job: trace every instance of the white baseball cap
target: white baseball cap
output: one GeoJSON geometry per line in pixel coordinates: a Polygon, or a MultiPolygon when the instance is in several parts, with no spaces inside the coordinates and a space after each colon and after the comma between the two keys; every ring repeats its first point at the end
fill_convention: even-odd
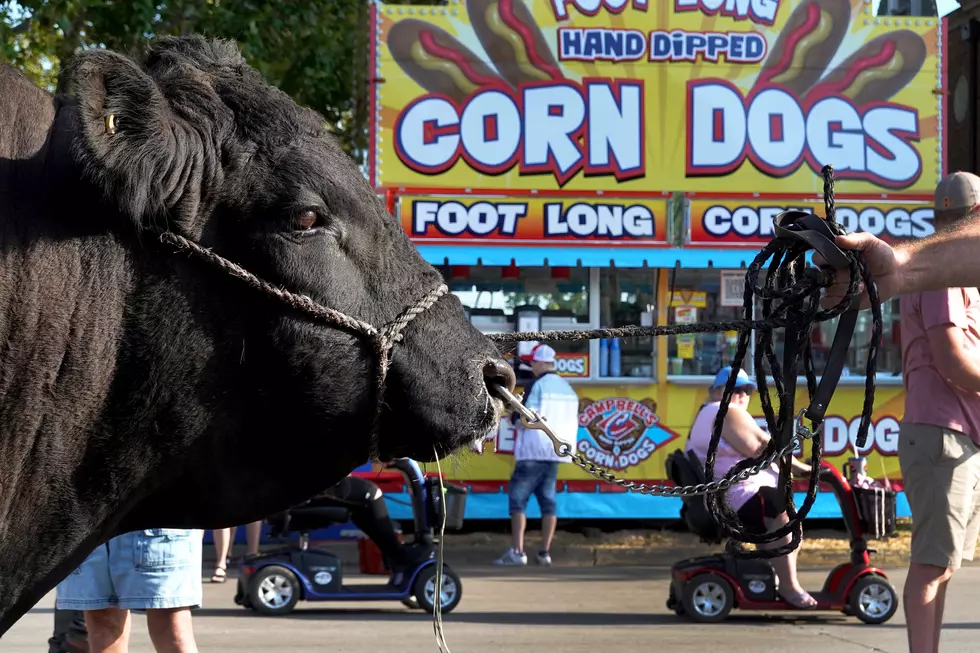
{"type": "Polygon", "coordinates": [[[553,348],[545,344],[539,344],[534,349],[531,356],[532,361],[551,363],[555,362],[556,351],[553,348]]]}

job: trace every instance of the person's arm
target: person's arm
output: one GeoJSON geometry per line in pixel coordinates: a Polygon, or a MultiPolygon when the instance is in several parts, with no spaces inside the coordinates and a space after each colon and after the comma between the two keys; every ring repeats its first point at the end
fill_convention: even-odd
{"type": "MultiPolygon", "coordinates": [[[[540,388],[542,384],[536,379],[531,388],[524,403],[527,408],[541,415],[542,405],[542,396],[540,388]]],[[[546,415],[542,415],[542,417],[547,417],[546,415]]]]}
{"type": "Polygon", "coordinates": [[[768,444],[770,438],[768,434],[762,430],[748,412],[740,408],[730,407],[725,417],[721,438],[740,454],[746,458],[758,456],[768,444]]]}
{"type": "MultiPolygon", "coordinates": [[[[963,219],[960,223],[924,239],[907,241],[894,247],[867,233],[856,233],[836,237],[835,242],[841,249],[861,251],[876,285],[882,302],[902,293],[938,290],[947,288],[980,286],[980,257],[975,255],[980,248],[980,212],[978,215],[963,219]]],[[[847,291],[849,275],[837,273],[834,285],[828,289],[822,305],[828,307],[837,304],[847,291]]],[[[867,308],[871,305],[862,283],[861,308],[867,308]]],[[[813,259],[815,265],[828,268],[828,263],[816,252],[813,259]]]]}
{"type": "Polygon", "coordinates": [[[812,468],[811,465],[804,463],[796,458],[795,456],[791,456],[791,465],[792,471],[798,475],[804,476],[809,474],[812,468]]]}
{"type": "MultiPolygon", "coordinates": [[[[739,453],[746,457],[756,457],[761,454],[770,441],[770,436],[762,429],[758,425],[747,411],[739,409],[730,408],[722,432],[722,438],[739,453]]],[[[795,457],[791,455],[791,467],[796,474],[805,475],[810,474],[811,466],[800,461],[795,457]]]]}
{"type": "Polygon", "coordinates": [[[935,365],[937,369],[948,381],[964,390],[972,392],[980,392],[980,358],[973,352],[966,348],[966,339],[964,331],[969,325],[966,313],[965,300],[962,289],[957,288],[948,290],[923,293],[921,314],[935,365]]]}

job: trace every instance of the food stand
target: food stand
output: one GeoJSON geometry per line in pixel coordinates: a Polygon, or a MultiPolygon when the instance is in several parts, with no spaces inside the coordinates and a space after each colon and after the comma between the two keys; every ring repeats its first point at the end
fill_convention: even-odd
{"type": "MultiPolygon", "coordinates": [[[[772,235],[772,216],[789,208],[823,212],[821,165],[835,164],[838,220],[850,231],[868,231],[892,241],[932,234],[932,192],[943,171],[943,21],[934,17],[876,17],[868,0],[785,0],[779,3],[615,0],[452,0],[437,8],[378,3],[372,7],[374,80],[368,177],[424,257],[441,271],[476,327],[485,333],[704,322],[741,317],[745,268],[772,235]]],[[[622,478],[650,483],[664,482],[666,456],[683,445],[713,375],[735,355],[735,332],[671,337],[555,342],[560,370],[581,398],[577,451],[622,478]]],[[[865,450],[870,474],[901,489],[896,443],[903,406],[898,298],[883,305],[884,324],[870,433],[865,450]]],[[[495,439],[442,468],[448,478],[469,488],[465,519],[507,519],[507,485],[513,466],[514,427],[505,419],[495,439]]],[[[567,463],[559,474],[558,515],[567,518],[676,518],[680,500],[624,492],[567,463]]],[[[863,399],[871,311],[864,311],[855,333],[845,373],[828,411],[824,429],[827,460],[840,467],[852,455],[863,399]]],[[[813,329],[818,374],[836,324],[830,321],[813,329]]],[[[811,517],[838,517],[840,510],[829,492],[818,495],[811,517]]],[[[749,409],[765,425],[757,395],[749,409]]],[[[806,383],[801,381],[797,404],[806,404],[806,383]]],[[[389,506],[394,517],[404,517],[398,501],[389,506]]],[[[909,514],[900,494],[897,513],[909,514]]],[[[750,356],[743,367],[755,376],[750,356]]]]}

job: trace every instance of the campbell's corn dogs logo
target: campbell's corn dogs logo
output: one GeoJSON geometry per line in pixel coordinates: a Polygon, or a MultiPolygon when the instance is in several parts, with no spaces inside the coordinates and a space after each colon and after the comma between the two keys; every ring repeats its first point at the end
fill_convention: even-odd
{"type": "MultiPolygon", "coordinates": [[[[729,245],[746,245],[757,247],[774,238],[774,220],[782,212],[792,210],[811,212],[824,215],[823,205],[807,204],[797,206],[760,202],[751,203],[735,200],[693,200],[690,205],[690,230],[687,241],[691,244],[717,246],[720,242],[729,245]]],[[[848,233],[865,232],[890,242],[927,237],[935,233],[933,205],[882,204],[868,204],[840,205],[836,207],[835,218],[848,233]]]]}
{"type": "Polygon", "coordinates": [[[595,401],[585,398],[580,399],[579,418],[578,451],[586,458],[596,464],[613,469],[623,469],[640,464],[661,446],[677,438],[678,434],[662,426],[656,411],[656,402],[650,398],[639,400],[617,397],[595,401]]]}
{"type": "Polygon", "coordinates": [[[778,178],[796,171],[804,161],[816,172],[828,161],[841,161],[835,168],[835,177],[867,180],[884,187],[900,189],[912,185],[922,173],[922,161],[914,143],[920,139],[918,111],[886,102],[916,75],[926,60],[926,46],[919,34],[904,29],[872,39],[828,73],[827,68],[845,37],[851,17],[850,0],[806,0],[795,8],[771,50],[756,83],[746,96],[726,80],[690,80],[687,92],[689,115],[687,175],[725,176],[748,160],[759,170],[778,178]]]}

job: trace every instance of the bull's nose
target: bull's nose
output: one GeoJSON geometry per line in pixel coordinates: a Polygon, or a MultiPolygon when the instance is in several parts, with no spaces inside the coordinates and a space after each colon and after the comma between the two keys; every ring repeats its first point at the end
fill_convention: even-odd
{"type": "Polygon", "coordinates": [[[516,387],[516,378],[515,373],[511,366],[504,360],[496,358],[491,358],[484,364],[483,371],[483,375],[488,386],[493,385],[497,385],[502,386],[512,393],[516,387]]]}

